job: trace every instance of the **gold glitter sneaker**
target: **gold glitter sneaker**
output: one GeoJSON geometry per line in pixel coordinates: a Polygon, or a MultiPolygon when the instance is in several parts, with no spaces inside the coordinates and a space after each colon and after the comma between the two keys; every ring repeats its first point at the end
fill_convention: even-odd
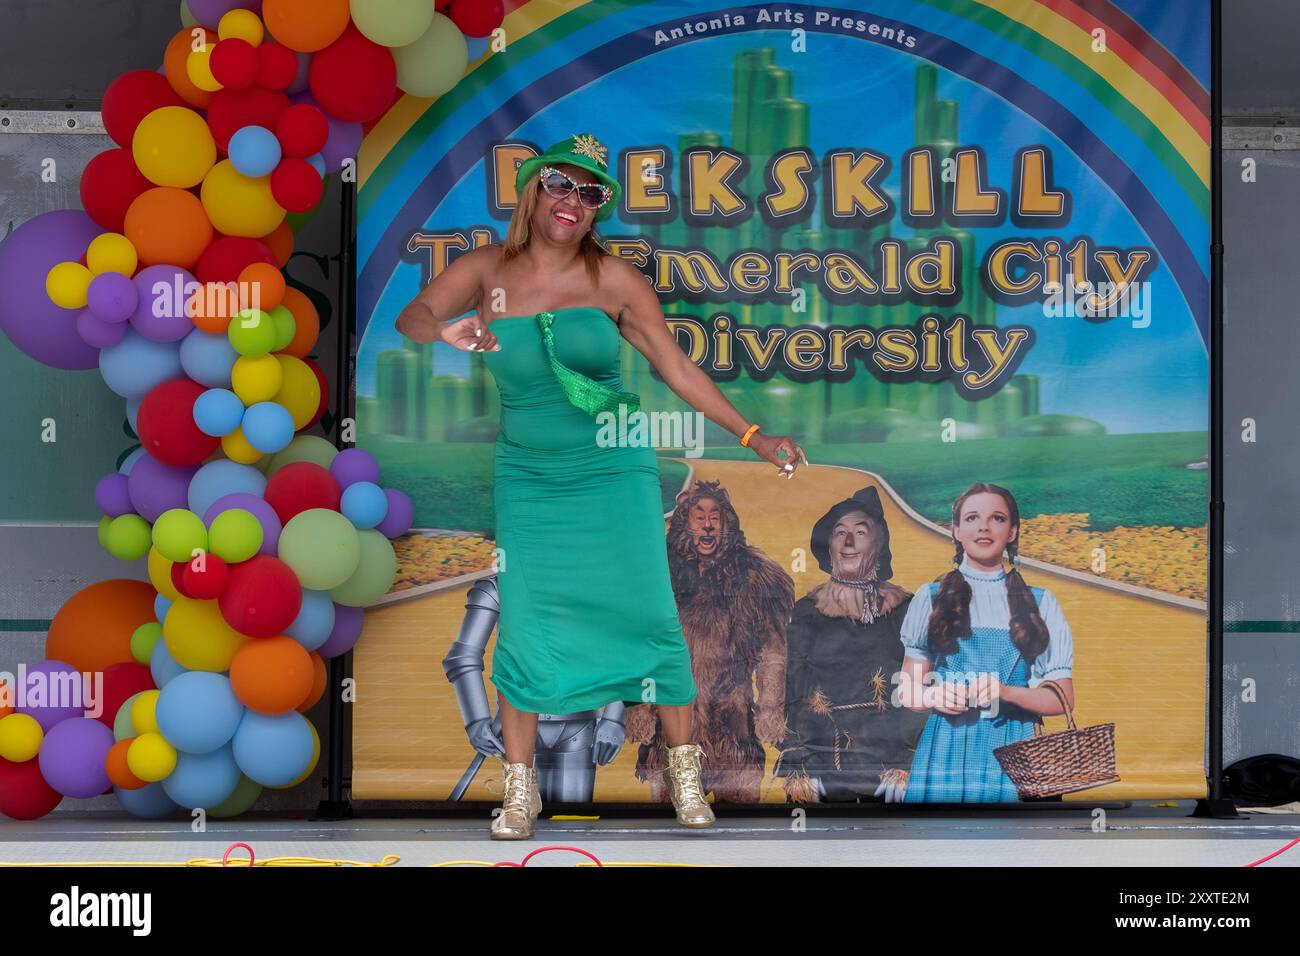
{"type": "Polygon", "coordinates": [[[494,817],[491,824],[491,839],[520,840],[533,838],[534,825],[542,806],[539,792],[536,768],[524,763],[507,763],[503,760],[504,770],[504,797],[501,812],[494,817]]]}
{"type": "Polygon", "coordinates": [[[678,821],[682,825],[694,828],[712,827],[715,822],[715,816],[702,791],[700,777],[700,757],[705,754],[698,745],[689,743],[667,749],[668,764],[667,772],[671,785],[671,797],[678,821]]]}

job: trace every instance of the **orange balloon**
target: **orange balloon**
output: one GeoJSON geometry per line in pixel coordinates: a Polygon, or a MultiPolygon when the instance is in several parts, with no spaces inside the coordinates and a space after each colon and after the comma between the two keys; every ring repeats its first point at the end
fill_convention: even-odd
{"type": "Polygon", "coordinates": [[[318,703],[324,694],[328,681],[328,676],[326,664],[319,654],[313,651],[310,655],[314,671],[314,679],[312,688],[306,699],[296,707],[297,711],[305,713],[318,703]]]}
{"type": "Polygon", "coordinates": [[[295,235],[291,226],[286,219],[273,231],[260,239],[268,246],[277,263],[281,269],[286,267],[293,252],[295,235]]]}
{"type": "Polygon", "coordinates": [[[268,638],[255,638],[247,640],[234,655],[229,672],[233,692],[239,701],[254,711],[271,715],[282,714],[293,710],[306,699],[314,684],[314,669],[309,653],[293,638],[284,635],[268,638]]]}
{"type": "Polygon", "coordinates": [[[187,314],[200,330],[213,334],[226,334],[229,324],[238,304],[238,291],[225,283],[211,282],[205,284],[203,288],[196,291],[187,304],[187,314]]]}
{"type": "Polygon", "coordinates": [[[198,26],[180,30],[169,42],[164,55],[164,72],[169,83],[178,95],[190,105],[197,108],[206,109],[215,93],[199,89],[188,76],[187,63],[196,41],[195,31],[201,31],[203,44],[215,44],[219,37],[214,33],[198,26]]]}
{"type": "Polygon", "coordinates": [[[281,45],[300,52],[316,52],[330,45],[344,33],[350,21],[350,0],[264,0],[261,13],[267,29],[281,45]]]}
{"type": "Polygon", "coordinates": [[[103,671],[114,664],[134,661],[130,647],[132,635],[140,625],[154,620],[154,603],[157,593],[149,582],[129,579],[110,579],[89,585],[70,597],[55,614],[47,634],[44,659],[62,661],[83,672],[103,671]]]}
{"type": "Polygon", "coordinates": [[[142,267],[165,263],[191,269],[214,238],[214,231],[199,198],[187,190],[171,187],[156,187],[145,192],[134,200],[126,213],[124,233],[135,247],[142,267]]]}
{"type": "Polygon", "coordinates": [[[253,301],[260,301],[259,309],[268,312],[277,307],[283,301],[286,288],[285,278],[279,269],[267,263],[262,262],[250,264],[239,274],[239,282],[250,287],[249,296],[254,294],[251,287],[256,287],[256,294],[261,298],[253,301]]]}
{"type": "Polygon", "coordinates": [[[320,332],[319,314],[309,298],[301,291],[292,287],[287,287],[282,304],[294,315],[295,329],[294,337],[282,352],[301,358],[306,358],[316,343],[320,332]]]}
{"type": "Polygon", "coordinates": [[[105,767],[107,775],[114,786],[127,790],[135,790],[146,786],[147,782],[131,772],[127,763],[127,752],[135,737],[119,740],[110,749],[105,760],[105,767]]]}

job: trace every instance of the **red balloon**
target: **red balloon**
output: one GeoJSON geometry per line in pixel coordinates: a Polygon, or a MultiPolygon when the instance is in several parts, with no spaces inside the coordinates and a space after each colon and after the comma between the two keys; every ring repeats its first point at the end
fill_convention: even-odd
{"type": "Polygon", "coordinates": [[[211,71],[215,79],[227,89],[241,89],[251,86],[258,78],[260,62],[256,48],[245,40],[238,38],[229,38],[219,42],[214,46],[210,60],[211,71]]]}
{"type": "Polygon", "coordinates": [[[0,758],[0,813],[17,820],[35,820],[51,812],[62,801],[62,796],[47,784],[40,772],[38,757],[19,764],[0,758]]]}
{"type": "Polygon", "coordinates": [[[272,637],[283,633],[299,614],[302,602],[302,588],[295,574],[284,562],[272,556],[259,555],[230,567],[229,584],[218,600],[220,611],[228,624],[241,633],[254,637],[272,637]]]}
{"type": "Polygon", "coordinates": [[[203,571],[195,570],[194,566],[196,562],[192,560],[181,565],[181,577],[187,589],[183,592],[194,599],[207,600],[219,598],[227,589],[230,576],[229,566],[225,560],[209,551],[203,557],[203,571]]]}
{"type": "Polygon", "coordinates": [[[137,662],[132,661],[113,665],[103,671],[102,713],[96,719],[112,730],[118,712],[123,703],[133,695],[156,687],[151,674],[150,668],[137,662]]]}
{"type": "Polygon", "coordinates": [[[303,433],[312,428],[320,421],[327,407],[330,394],[330,385],[323,371],[315,361],[309,358],[301,359],[314,373],[320,385],[320,399],[318,407],[310,421],[300,429],[298,429],[298,433],[303,433]]]}
{"type": "Polygon", "coordinates": [[[222,236],[210,244],[200,257],[194,269],[195,276],[201,282],[235,282],[247,266],[261,261],[279,267],[274,255],[264,242],[252,238],[222,236]]]}
{"type": "Polygon", "coordinates": [[[87,165],[80,182],[80,193],[82,205],[87,214],[100,226],[110,232],[123,233],[126,213],[135,199],[155,185],[140,173],[134,161],[132,150],[128,148],[116,148],[96,155],[87,165]]]}
{"type": "Polygon", "coordinates": [[[267,41],[257,48],[258,62],[257,84],[269,90],[282,90],[292,84],[298,74],[298,60],[294,52],[288,48],[275,42],[267,41]]]}
{"type": "Polygon", "coordinates": [[[321,175],[305,159],[287,158],[282,160],[271,175],[270,182],[272,194],[276,202],[287,211],[294,213],[308,212],[316,206],[323,194],[324,184],[321,175]]]}
{"type": "Polygon", "coordinates": [[[223,89],[214,94],[207,113],[207,120],[220,151],[227,152],[230,139],[237,131],[245,126],[254,125],[274,129],[280,116],[289,105],[289,99],[283,92],[264,89],[258,86],[252,86],[245,89],[223,89]]]}
{"type": "Polygon", "coordinates": [[[120,76],[109,85],[102,98],[101,117],[106,131],[119,146],[130,148],[136,128],[143,118],[157,109],[167,106],[188,106],[173,89],[163,74],[146,70],[133,70],[120,76]]]}
{"type": "Polygon", "coordinates": [[[169,572],[172,584],[181,595],[188,598],[195,598],[195,595],[190,593],[184,579],[184,572],[187,562],[172,562],[169,572]]]}
{"type": "Polygon", "coordinates": [[[329,125],[324,113],[311,104],[302,103],[291,106],[281,115],[275,131],[285,157],[308,158],[323,149],[329,136],[329,125]]]}
{"type": "Polygon", "coordinates": [[[314,55],[309,70],[309,81],[312,94],[320,108],[336,119],[354,122],[364,122],[378,117],[387,109],[396,88],[396,66],[389,48],[373,43],[350,23],[343,35],[332,44],[314,55]]]}
{"type": "Polygon", "coordinates": [[[450,6],[449,16],[467,37],[485,37],[502,24],[505,13],[503,0],[453,0],[450,6]]]}
{"type": "Polygon", "coordinates": [[[327,469],[311,462],[294,462],[279,469],[270,477],[264,492],[264,499],[274,508],[283,526],[302,511],[317,508],[339,510],[341,491],[337,482],[327,469]]]}
{"type": "Polygon", "coordinates": [[[180,378],[161,383],[146,394],[137,412],[137,431],[142,445],[149,454],[163,463],[175,466],[198,465],[213,453],[220,444],[220,439],[203,433],[194,422],[193,407],[199,396],[205,391],[205,387],[187,378],[180,378]]]}

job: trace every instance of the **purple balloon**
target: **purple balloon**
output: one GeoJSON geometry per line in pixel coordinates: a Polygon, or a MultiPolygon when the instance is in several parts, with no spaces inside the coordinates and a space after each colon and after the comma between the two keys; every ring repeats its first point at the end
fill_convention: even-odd
{"type": "Polygon", "coordinates": [[[38,754],[39,766],[42,775],[51,788],[67,797],[88,798],[100,795],[112,786],[105,768],[105,759],[115,740],[113,730],[97,719],[84,718],[63,721],[45,735],[38,754]]]}
{"type": "Polygon", "coordinates": [[[98,363],[98,349],[86,343],[77,332],[75,312],[55,305],[46,292],[46,275],[59,262],[79,260],[92,240],[104,231],[81,210],[59,210],[40,215],[20,225],[0,247],[0,327],[18,349],[37,361],[55,368],[73,370],[94,369],[98,363]]]}
{"type": "Polygon", "coordinates": [[[260,13],[263,0],[187,0],[187,5],[196,21],[206,27],[216,29],[222,16],[233,9],[245,9],[260,13]]]}
{"type": "Polygon", "coordinates": [[[26,667],[21,688],[13,688],[17,697],[21,689],[22,702],[14,710],[33,717],[47,735],[55,726],[71,719],[84,717],[86,704],[84,675],[71,665],[60,660],[46,660],[26,667]]]}
{"type": "Polygon", "coordinates": [[[117,517],[134,511],[128,490],[129,480],[126,474],[115,472],[104,476],[97,484],[94,493],[96,505],[103,513],[110,517],[117,517]]]}
{"type": "Polygon", "coordinates": [[[377,461],[371,453],[359,448],[343,449],[332,459],[328,469],[341,488],[357,482],[370,482],[376,484],[380,484],[380,469],[377,461]]]}
{"type": "Polygon", "coordinates": [[[328,173],[340,172],[345,159],[355,159],[359,151],[363,136],[362,124],[338,120],[326,114],[329,130],[327,141],[321,152],[328,173]]]}
{"type": "Polygon", "coordinates": [[[145,338],[159,343],[175,342],[185,338],[195,327],[192,319],[186,314],[185,305],[188,297],[183,290],[198,284],[192,273],[180,267],[166,264],[151,266],[140,271],[132,281],[138,294],[138,304],[129,318],[131,325],[145,338]]]}
{"type": "Polygon", "coordinates": [[[112,323],[126,322],[136,310],[139,298],[137,288],[130,277],[115,272],[109,272],[94,276],[88,290],[88,307],[95,316],[104,321],[112,323]]]}
{"type": "Polygon", "coordinates": [[[84,342],[97,349],[110,348],[120,343],[127,333],[128,327],[125,323],[108,321],[98,317],[88,308],[79,311],[76,318],[75,327],[78,334],[84,342]]]}
{"type": "Polygon", "coordinates": [[[146,453],[134,463],[128,476],[128,491],[134,510],[152,524],[162,513],[173,508],[188,508],[188,486],[199,466],[174,466],[166,464],[146,453]]]}
{"type": "Polygon", "coordinates": [[[246,492],[236,492],[219,497],[203,514],[203,522],[210,527],[213,520],[218,514],[231,509],[243,509],[253,514],[263,528],[263,542],[257,554],[272,556],[277,556],[278,542],[282,529],[281,521],[272,506],[262,498],[246,492]]]}
{"type": "Polygon", "coordinates": [[[360,607],[354,607],[335,603],[335,619],[334,626],[328,638],[316,651],[325,660],[342,655],[353,648],[360,636],[364,618],[364,610],[360,607]]]}
{"type": "Polygon", "coordinates": [[[386,537],[392,539],[405,534],[410,528],[413,522],[414,510],[412,501],[404,492],[391,488],[384,488],[384,493],[388,500],[388,511],[384,519],[375,528],[386,537]]]}

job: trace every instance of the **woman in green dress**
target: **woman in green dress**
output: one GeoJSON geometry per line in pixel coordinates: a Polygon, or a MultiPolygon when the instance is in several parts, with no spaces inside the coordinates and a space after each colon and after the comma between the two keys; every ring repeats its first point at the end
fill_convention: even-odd
{"type": "Polygon", "coordinates": [[[700,748],[691,741],[691,704],[697,692],[669,578],[656,454],[651,446],[603,439],[601,421],[638,410],[638,396],[622,390],[619,337],[639,350],[682,401],[732,433],[788,480],[807,459],[791,437],[765,435],[733,406],[674,340],[652,287],[632,264],[607,252],[592,227],[617,209],[621,187],[607,170],[608,150],[591,134],[578,134],[521,163],[516,180],[518,199],[504,243],[482,246],[455,259],[398,315],[396,329],[416,342],[442,341],[464,351],[481,352],[501,394],[501,420],[493,454],[501,615],[491,677],[500,697],[506,799],[490,830],[497,839],[528,839],[541,806],[533,760],[538,713],[573,713],[621,700],[630,705],[656,703],[668,744],[672,800],[679,823],[694,827],[712,826],[715,817],[700,787],[700,748]]]}

